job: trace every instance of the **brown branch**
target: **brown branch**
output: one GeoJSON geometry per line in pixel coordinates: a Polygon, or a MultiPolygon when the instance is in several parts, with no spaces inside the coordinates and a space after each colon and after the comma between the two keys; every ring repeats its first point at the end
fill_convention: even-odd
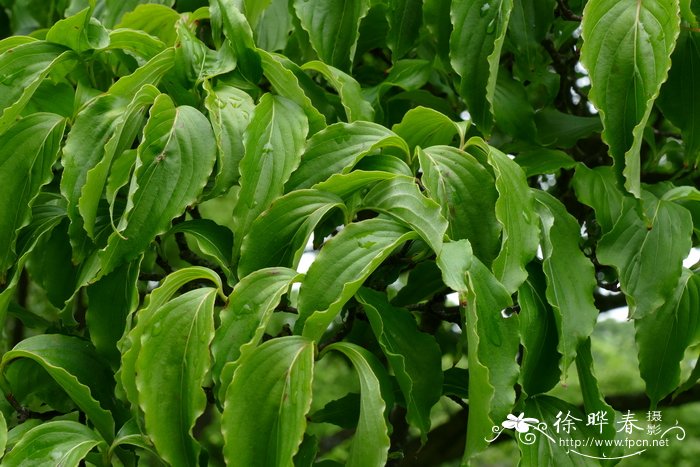
{"type": "Polygon", "coordinates": [[[562,18],[566,20],[571,21],[582,22],[582,16],[574,13],[568,6],[565,0],[557,0],[559,10],[562,18]]]}

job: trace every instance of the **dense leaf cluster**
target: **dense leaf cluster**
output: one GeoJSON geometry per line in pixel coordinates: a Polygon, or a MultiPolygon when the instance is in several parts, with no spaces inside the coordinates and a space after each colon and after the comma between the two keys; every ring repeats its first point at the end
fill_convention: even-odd
{"type": "MultiPolygon", "coordinates": [[[[1,465],[220,465],[311,465],[342,439],[352,436],[345,462],[356,466],[433,464],[414,445],[432,442],[431,410],[445,397],[469,408],[463,462],[486,448],[493,431],[510,414],[523,412],[551,422],[558,412],[617,415],[601,394],[594,373],[590,338],[599,313],[626,304],[635,323],[640,370],[652,406],[695,385],[700,366],[682,383],[679,365],[687,349],[700,342],[700,272],[682,266],[700,230],[700,42],[698,1],[682,0],[213,0],[209,1],[0,0],[0,30],[0,316],[4,325],[0,386],[7,399],[0,413],[1,465]],[[318,407],[316,380],[323,365],[351,369],[358,379],[324,407],[318,407]],[[546,394],[575,370],[585,401],[582,408],[546,394]],[[313,244],[315,259],[307,271],[299,266],[313,244]]],[[[565,465],[572,460],[544,440],[519,444],[524,465],[565,465]]],[[[598,435],[610,439],[619,435],[611,424],[598,435]]],[[[591,448],[588,457],[617,455],[591,448]]]]}

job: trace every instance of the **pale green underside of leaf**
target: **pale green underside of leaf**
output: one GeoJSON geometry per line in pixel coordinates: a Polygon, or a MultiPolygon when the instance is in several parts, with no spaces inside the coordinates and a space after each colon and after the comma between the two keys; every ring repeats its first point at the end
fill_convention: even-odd
{"type": "Polygon", "coordinates": [[[297,451],[306,427],[306,415],[310,408],[315,346],[312,341],[300,336],[288,336],[268,341],[252,351],[250,355],[237,369],[227,391],[222,418],[222,429],[225,441],[223,450],[224,456],[229,465],[261,466],[293,466],[293,456],[297,451]]]}
{"type": "Polygon", "coordinates": [[[604,126],[603,138],[608,145],[619,176],[625,178],[625,188],[637,197],[641,197],[640,176],[640,152],[643,131],[662,83],[666,80],[671,63],[671,55],[680,29],[679,0],[592,0],[587,3],[583,13],[582,29],[583,45],[581,53],[581,61],[588,71],[591,79],[590,99],[600,112],[604,126]]]}

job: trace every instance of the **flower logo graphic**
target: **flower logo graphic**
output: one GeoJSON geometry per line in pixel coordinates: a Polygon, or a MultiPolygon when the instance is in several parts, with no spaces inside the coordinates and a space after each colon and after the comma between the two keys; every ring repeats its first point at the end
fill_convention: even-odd
{"type": "Polygon", "coordinates": [[[508,414],[506,420],[502,422],[502,426],[507,429],[514,429],[520,433],[526,433],[529,431],[531,424],[535,424],[539,423],[539,420],[534,418],[524,418],[524,412],[516,416],[512,414],[508,414]]]}

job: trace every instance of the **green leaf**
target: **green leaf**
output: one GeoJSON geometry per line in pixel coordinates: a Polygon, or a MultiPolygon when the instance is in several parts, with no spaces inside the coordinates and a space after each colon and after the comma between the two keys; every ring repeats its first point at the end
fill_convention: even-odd
{"type": "Polygon", "coordinates": [[[472,155],[458,149],[446,146],[436,146],[417,151],[423,173],[422,182],[427,189],[428,194],[440,204],[443,214],[449,221],[447,233],[452,240],[468,239],[472,245],[477,256],[486,264],[490,264],[497,254],[499,245],[499,237],[502,229],[496,218],[495,210],[498,194],[494,185],[494,178],[472,155]]]}
{"type": "MultiPolygon", "coordinates": [[[[605,400],[599,388],[599,384],[594,372],[594,362],[591,349],[591,339],[589,338],[579,346],[576,358],[576,365],[585,410],[587,414],[600,413],[606,413],[605,417],[610,423],[597,427],[598,432],[596,437],[610,440],[616,437],[617,429],[612,423],[616,417],[615,411],[605,400]]],[[[595,426],[591,426],[591,430],[595,429],[595,426]]],[[[620,448],[615,451],[622,451],[620,448]]]]}
{"type": "Polygon", "coordinates": [[[693,162],[696,168],[700,160],[700,119],[696,118],[700,110],[700,84],[697,79],[687,79],[695,74],[700,67],[700,32],[683,29],[680,34],[675,50],[671,58],[673,65],[670,69],[667,82],[663,85],[658,99],[658,103],[664,114],[673,124],[681,129],[686,153],[686,159],[693,162]]]}
{"type": "Polygon", "coordinates": [[[515,160],[524,170],[527,178],[537,175],[557,173],[560,169],[571,169],[579,165],[573,158],[563,151],[541,148],[520,152],[515,160]]]}
{"type": "MultiPolygon", "coordinates": [[[[177,37],[175,25],[181,16],[174,10],[162,4],[157,4],[148,0],[149,3],[139,5],[134,8],[130,8],[122,2],[127,8],[115,28],[125,28],[139,30],[143,31],[159,38],[168,46],[174,45],[177,37]]],[[[135,0],[127,0],[132,3],[135,0]]]]}
{"type": "Polygon", "coordinates": [[[329,402],[322,408],[311,414],[310,419],[313,423],[330,423],[343,428],[349,429],[353,429],[357,426],[359,418],[361,402],[361,396],[359,393],[351,392],[340,398],[329,402]]]}
{"type": "Polygon", "coordinates": [[[552,108],[546,108],[539,111],[535,114],[534,119],[537,131],[537,141],[546,146],[553,147],[562,147],[566,148],[573,147],[581,139],[586,138],[595,133],[599,133],[602,129],[602,124],[599,116],[589,117],[583,117],[564,113],[552,108]]]}
{"type": "MultiPolygon", "coordinates": [[[[589,427],[585,425],[586,417],[579,408],[561,400],[550,396],[537,396],[526,400],[522,409],[526,417],[537,419],[539,423],[546,423],[546,427],[542,428],[543,432],[537,433],[534,439],[534,443],[529,443],[525,437],[516,436],[521,454],[520,464],[524,467],[537,467],[543,465],[554,465],[566,467],[582,467],[594,465],[600,465],[600,461],[592,461],[581,455],[574,455],[564,446],[559,446],[558,439],[562,439],[585,446],[589,439],[596,439],[601,437],[589,427]],[[553,424],[559,414],[561,420],[569,414],[575,419],[569,433],[565,433],[562,426],[559,434],[553,424]]],[[[595,450],[592,455],[604,454],[595,450]]],[[[608,419],[608,423],[614,423],[613,419],[608,419]]]]}
{"type": "Polygon", "coordinates": [[[143,31],[128,29],[119,29],[110,32],[109,37],[109,43],[108,50],[119,50],[128,51],[146,60],[150,60],[164,50],[166,46],[160,39],[143,31]]]}
{"type": "Polygon", "coordinates": [[[229,298],[227,306],[221,312],[221,324],[217,329],[211,348],[214,360],[212,373],[219,398],[223,401],[228,386],[235,370],[239,365],[243,357],[253,351],[261,340],[274,310],[293,282],[298,281],[302,276],[295,271],[285,268],[267,268],[258,270],[246,276],[237,284],[229,298]]]}
{"type": "Polygon", "coordinates": [[[387,10],[387,18],[390,28],[386,38],[387,44],[392,52],[392,58],[394,62],[408,53],[413,47],[419,35],[422,19],[423,0],[400,0],[392,2],[387,10]]]}
{"type": "Polygon", "coordinates": [[[576,358],[577,348],[591,335],[599,313],[594,304],[593,293],[596,287],[595,268],[579,248],[580,226],[574,217],[569,214],[563,204],[547,193],[539,190],[533,190],[536,201],[536,208],[541,224],[543,260],[543,269],[547,283],[546,297],[553,310],[559,336],[557,349],[562,356],[560,367],[563,379],[566,380],[569,368],[576,358]]]}
{"type": "Polygon", "coordinates": [[[212,130],[208,120],[196,109],[186,106],[175,107],[171,99],[165,95],[159,95],[151,109],[150,116],[145,128],[143,141],[139,147],[135,171],[130,187],[127,208],[119,223],[117,232],[111,234],[107,247],[99,253],[102,261],[102,275],[106,274],[119,265],[134,258],[158,235],[166,231],[172,219],[182,213],[187,206],[194,202],[206,183],[215,162],[216,152],[212,130]]]}
{"type": "Polygon", "coordinates": [[[205,257],[221,268],[221,269],[230,281],[232,280],[231,261],[230,257],[233,244],[233,236],[231,231],[227,227],[221,226],[209,219],[192,219],[175,225],[167,234],[175,234],[181,232],[188,234],[196,243],[198,251],[205,257]]]}
{"type": "Polygon", "coordinates": [[[555,386],[559,380],[561,373],[559,367],[560,355],[557,351],[558,339],[557,321],[553,310],[546,298],[546,279],[540,265],[532,261],[527,267],[528,277],[518,291],[518,303],[520,307],[519,317],[521,340],[523,347],[523,353],[521,365],[520,380],[524,393],[529,396],[547,392],[555,386]]]}
{"type": "Polygon", "coordinates": [[[293,191],[275,201],[269,209],[254,221],[249,234],[243,241],[238,269],[239,277],[244,277],[256,270],[271,266],[284,266],[296,268],[306,245],[316,226],[334,209],[339,209],[345,214],[346,209],[341,198],[330,193],[310,189],[293,191]]]}
{"type": "Polygon", "coordinates": [[[442,271],[444,283],[460,294],[460,303],[463,308],[468,349],[470,411],[467,427],[467,446],[462,463],[467,463],[470,457],[484,449],[494,422],[505,418],[512,408],[515,401],[514,384],[517,379],[519,368],[515,359],[519,345],[518,320],[516,315],[506,315],[502,312],[512,304],[509,292],[473,254],[467,240],[446,243],[436,262],[442,271]]]}
{"type": "Polygon", "coordinates": [[[445,289],[442,279],[441,271],[434,261],[424,261],[417,264],[409,273],[405,287],[401,288],[391,302],[394,306],[405,306],[422,302],[429,299],[439,292],[445,289]]]}
{"type": "Polygon", "coordinates": [[[206,409],[206,396],[203,389],[210,363],[209,344],[214,335],[214,305],[216,289],[203,288],[188,292],[155,309],[138,324],[143,325],[141,348],[136,363],[136,382],[139,404],[144,414],[145,427],[156,449],[164,460],[172,465],[193,465],[197,462],[199,447],[192,434],[192,429],[197,419],[206,409]]]}
{"type": "Polygon", "coordinates": [[[589,98],[600,112],[604,128],[602,137],[608,145],[618,176],[625,179],[625,188],[639,198],[641,194],[640,181],[640,151],[644,129],[661,86],[666,79],[671,63],[671,55],[680,29],[679,0],[592,0],[587,3],[583,14],[582,29],[583,45],[580,60],[589,72],[591,83],[589,98]]]}
{"type": "Polygon", "coordinates": [[[306,63],[300,67],[304,70],[313,70],[319,72],[338,93],[345,111],[348,123],[359,120],[373,121],[374,117],[374,110],[371,104],[363,98],[361,85],[351,76],[338,69],[320,61],[315,60],[306,63]]]}
{"type": "Polygon", "coordinates": [[[311,99],[314,97],[311,92],[307,95],[300,82],[300,78],[308,78],[301,70],[298,66],[282,55],[270,54],[261,49],[257,49],[261,59],[264,74],[278,94],[292,101],[302,108],[307,117],[309,125],[309,133],[314,134],[326,127],[326,119],[314,105],[311,99]]]}
{"type": "Polygon", "coordinates": [[[313,341],[299,336],[288,336],[268,341],[252,351],[250,355],[237,369],[227,391],[222,418],[222,429],[225,441],[223,450],[224,456],[228,463],[253,466],[293,466],[292,459],[298,450],[306,428],[306,415],[310,409],[315,347],[313,341]]]}
{"type": "Polygon", "coordinates": [[[7,368],[14,360],[26,358],[39,364],[66,393],[94,425],[106,442],[111,442],[114,436],[114,417],[107,409],[114,409],[113,390],[113,380],[111,371],[98,356],[89,342],[75,337],[56,334],[42,334],[25,339],[4,355],[0,364],[0,379],[5,393],[12,393],[11,389],[13,382],[6,379],[7,368]]]}
{"type": "Polygon", "coordinates": [[[3,200],[3,207],[0,213],[0,283],[4,283],[4,274],[13,263],[19,250],[15,248],[19,230],[30,222],[31,216],[31,209],[42,187],[50,181],[53,175],[52,166],[56,159],[66,123],[65,119],[55,114],[41,113],[32,115],[19,121],[4,134],[0,134],[0,196],[3,200]]]}
{"type": "Polygon", "coordinates": [[[124,15],[138,8],[140,4],[155,4],[168,6],[172,6],[174,2],[173,0],[122,0],[118,1],[114,0],[106,0],[104,3],[104,7],[100,15],[100,18],[105,25],[110,28],[117,24],[124,15]]]}
{"type": "Polygon", "coordinates": [[[383,148],[397,148],[405,154],[409,154],[409,149],[404,141],[394,133],[380,125],[368,122],[354,122],[352,123],[336,123],[317,133],[309,139],[298,169],[293,173],[285,187],[287,192],[303,188],[308,188],[326,179],[335,173],[347,173],[364,157],[383,148]]]}
{"type": "Polygon", "coordinates": [[[7,423],[4,415],[0,412],[0,456],[4,455],[7,444],[8,438],[8,434],[7,423]]]}
{"type": "Polygon", "coordinates": [[[435,252],[439,255],[448,226],[447,221],[440,212],[440,206],[430,198],[426,198],[420,191],[413,178],[399,176],[379,182],[371,189],[363,199],[362,204],[363,208],[374,210],[387,214],[406,224],[418,233],[435,252]]]}
{"type": "Polygon", "coordinates": [[[579,201],[595,209],[596,219],[604,233],[610,232],[623,211],[624,193],[618,186],[617,181],[611,167],[597,167],[591,169],[580,163],[576,168],[573,184],[579,201]]]}
{"type": "Polygon", "coordinates": [[[396,177],[397,175],[391,172],[376,170],[365,171],[364,170],[355,169],[347,174],[333,174],[325,181],[315,184],[314,188],[325,192],[332,193],[343,198],[347,198],[354,193],[361,189],[371,185],[376,182],[396,177]]]}
{"type": "Polygon", "coordinates": [[[546,37],[554,17],[554,12],[556,4],[555,0],[521,0],[514,3],[508,26],[508,36],[511,41],[516,52],[516,57],[523,57],[528,69],[534,71],[539,65],[537,58],[538,49],[542,40],[546,37]]]}
{"type": "Polygon", "coordinates": [[[463,140],[463,131],[459,124],[458,124],[442,113],[427,107],[419,106],[407,111],[401,122],[393,126],[392,129],[395,133],[404,139],[412,152],[417,145],[423,148],[439,145],[450,145],[455,135],[459,135],[463,140]]]}
{"type": "MultiPolygon", "coordinates": [[[[83,228],[92,239],[96,238],[95,227],[99,203],[106,185],[113,160],[131,147],[143,125],[147,108],[152,105],[160,92],[153,86],[146,83],[134,96],[130,103],[124,108],[118,106],[114,110],[124,110],[108,127],[107,133],[102,138],[108,136],[106,143],[95,152],[89,153],[83,153],[77,152],[78,159],[70,162],[80,165],[71,167],[77,169],[78,180],[84,180],[84,184],[81,189],[78,204],[78,209],[83,221],[83,228]]],[[[89,144],[97,141],[75,141],[75,144],[89,144]]],[[[100,143],[105,140],[100,139],[100,143]]]]}
{"type": "Polygon", "coordinates": [[[225,34],[227,41],[224,45],[232,48],[237,61],[237,69],[241,72],[245,79],[253,83],[257,83],[262,75],[261,58],[257,52],[253,39],[253,32],[245,17],[238,8],[240,3],[236,0],[215,0],[210,3],[212,30],[214,38],[217,42],[221,31],[225,34]]]}
{"type": "Polygon", "coordinates": [[[91,340],[95,346],[97,353],[104,357],[114,368],[118,367],[120,357],[117,343],[123,334],[126,317],[138,306],[138,297],[137,282],[139,270],[139,262],[131,262],[120,267],[97,282],[87,287],[87,293],[89,304],[86,313],[86,321],[91,340]]]}
{"type": "Polygon", "coordinates": [[[288,0],[272,0],[267,8],[262,13],[257,24],[253,26],[255,41],[261,49],[272,51],[282,50],[286,47],[292,27],[292,12],[290,12],[288,0]]]}
{"type": "Polygon", "coordinates": [[[223,47],[217,50],[212,50],[197,37],[196,23],[192,24],[183,17],[176,25],[178,36],[176,51],[176,68],[187,81],[198,83],[217,76],[231,72],[236,66],[236,60],[230,47],[223,47]]]}
{"type": "Polygon", "coordinates": [[[3,112],[0,116],[0,135],[6,132],[13,124],[31,98],[33,94],[47,75],[59,65],[70,66],[69,62],[75,58],[75,54],[62,46],[41,41],[34,41],[14,46],[4,51],[0,57],[0,74],[3,78],[0,82],[0,108],[3,112]]]}
{"type": "Polygon", "coordinates": [[[173,48],[168,48],[159,53],[142,66],[136,69],[133,73],[122,77],[109,88],[108,93],[117,96],[137,102],[135,94],[141,93],[146,94],[150,91],[142,88],[149,84],[154,86],[158,85],[165,74],[174,66],[175,52],[173,48]]]}
{"type": "Polygon", "coordinates": [[[600,239],[597,249],[597,259],[602,264],[614,266],[618,273],[621,288],[626,296],[630,311],[629,316],[633,318],[640,318],[655,311],[670,299],[674,292],[682,271],[682,262],[690,250],[693,225],[690,213],[687,209],[671,201],[661,200],[644,191],[640,209],[635,202],[628,198],[621,215],[612,229],[600,239]],[[644,219],[640,214],[638,209],[644,211],[644,219]]]}
{"type": "Polygon", "coordinates": [[[454,0],[451,7],[451,15],[453,30],[450,39],[450,55],[452,67],[461,78],[460,94],[464,99],[472,119],[483,133],[489,134],[493,122],[492,109],[501,50],[513,4],[513,0],[496,0],[487,3],[475,0],[454,0]]]}
{"type": "Polygon", "coordinates": [[[118,344],[122,355],[121,365],[115,377],[118,383],[117,392],[122,398],[131,403],[132,410],[136,411],[139,403],[136,381],[136,370],[137,360],[142,350],[142,338],[146,329],[145,324],[150,321],[150,317],[170,300],[181,287],[193,281],[204,279],[213,282],[220,291],[222,286],[220,277],[208,268],[194,266],[178,270],[168,275],[162,283],[148,295],[142,307],[137,313],[138,321],[132,329],[133,314],[127,315],[126,332],[118,344]]]}
{"type": "Polygon", "coordinates": [[[107,47],[109,43],[109,36],[108,32],[98,20],[92,17],[95,3],[91,3],[89,7],[82,10],[76,14],[56,22],[48,31],[46,35],[46,41],[64,45],[79,53],[94,49],[97,50],[107,47]]]}
{"type": "Polygon", "coordinates": [[[310,41],[322,61],[341,70],[347,71],[350,67],[355,54],[359,29],[360,21],[368,12],[370,5],[368,0],[294,0],[294,8],[303,28],[308,32],[310,41]]]}
{"type": "Polygon", "coordinates": [[[299,296],[299,317],[294,330],[298,332],[303,329],[303,334],[315,340],[319,339],[347,301],[352,297],[366,279],[391,253],[395,248],[408,240],[416,238],[416,234],[398,222],[387,219],[375,218],[348,225],[336,236],[325,244],[310,268],[301,286],[299,296]]]}
{"type": "Polygon", "coordinates": [[[205,104],[209,118],[212,124],[217,148],[217,170],[215,184],[208,196],[215,197],[228,191],[240,178],[239,165],[245,151],[243,141],[244,132],[249,123],[254,110],[254,103],[250,96],[243,91],[235,87],[220,83],[214,86],[208,81],[204,81],[204,88],[206,92],[205,104]]]}
{"type": "Polygon", "coordinates": [[[252,119],[244,135],[245,154],[241,161],[240,168],[241,177],[238,201],[234,209],[233,216],[236,223],[234,250],[238,250],[243,239],[248,233],[253,222],[260,214],[268,208],[275,199],[283,194],[283,188],[294,169],[298,166],[308,128],[307,120],[300,107],[288,99],[265,94],[255,109],[252,119]]]}
{"type": "Polygon", "coordinates": [[[650,398],[652,407],[679,386],[681,374],[681,362],[688,346],[694,343],[694,339],[700,327],[697,311],[700,307],[700,277],[689,270],[684,269],[679,281],[668,300],[655,312],[635,321],[637,347],[639,351],[639,363],[640,373],[646,384],[646,391],[650,398]]]}
{"type": "MultiPolygon", "coordinates": [[[[488,146],[488,163],[494,170],[496,185],[499,196],[495,206],[496,217],[503,228],[501,251],[493,263],[492,268],[499,281],[503,283],[508,291],[514,293],[527,276],[525,266],[535,255],[538,244],[538,232],[537,219],[534,212],[533,197],[522,169],[507,156],[495,148],[488,146]]],[[[483,147],[483,143],[478,142],[474,145],[483,147]]]]}
{"type": "Polygon", "coordinates": [[[389,434],[389,427],[385,415],[386,408],[391,406],[390,382],[384,369],[373,355],[369,351],[351,343],[340,342],[329,345],[323,353],[333,350],[343,353],[351,362],[359,375],[361,400],[360,405],[360,415],[346,465],[352,467],[361,467],[373,465],[385,465],[390,445],[389,434]]]}
{"type": "Polygon", "coordinates": [[[16,445],[3,459],[2,465],[9,467],[55,465],[76,467],[80,465],[87,454],[96,447],[105,447],[104,442],[94,431],[79,423],[72,421],[50,421],[35,427],[25,433],[16,445]]]}
{"type": "Polygon", "coordinates": [[[407,417],[408,421],[420,430],[424,442],[430,429],[430,411],[442,395],[441,351],[434,337],[419,331],[416,321],[407,310],[391,306],[383,293],[361,287],[355,296],[363,306],[374,333],[393,370],[405,399],[408,412],[407,417]]]}

